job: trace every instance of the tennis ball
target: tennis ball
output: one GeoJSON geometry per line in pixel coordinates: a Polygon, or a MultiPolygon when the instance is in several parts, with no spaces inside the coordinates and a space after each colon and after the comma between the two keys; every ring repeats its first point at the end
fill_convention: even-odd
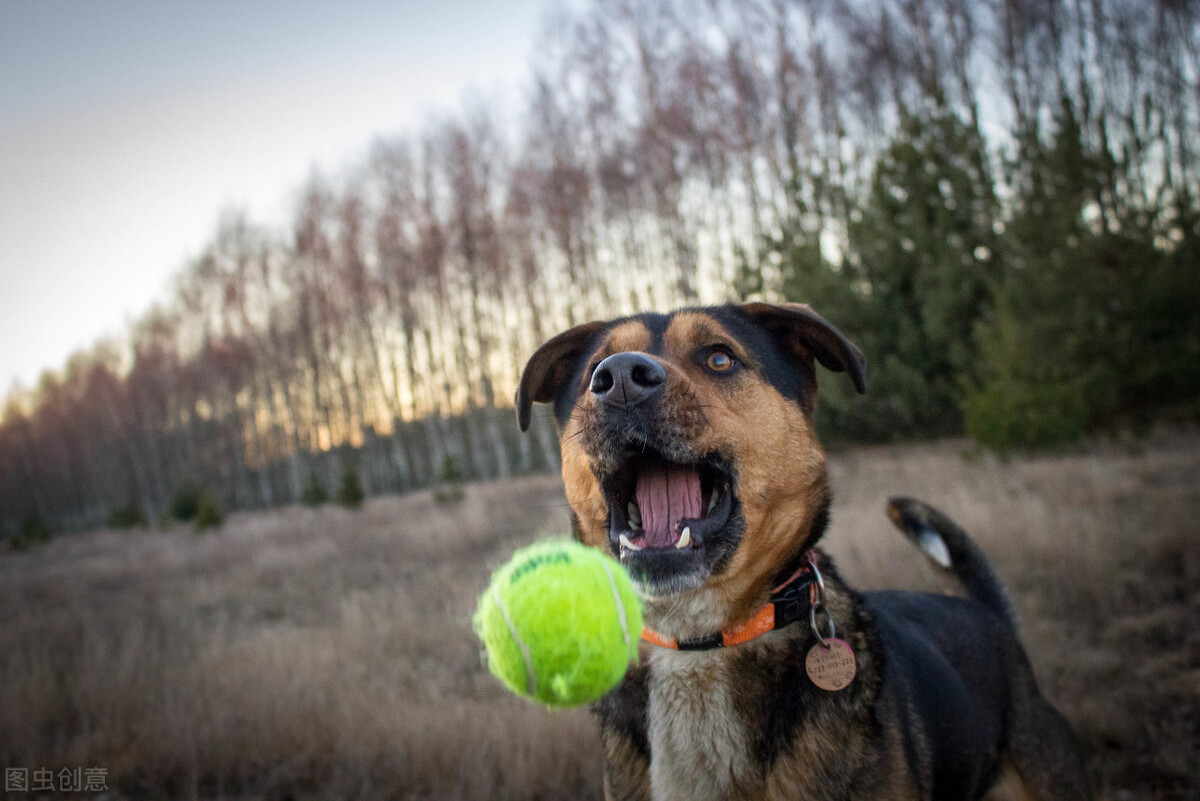
{"type": "Polygon", "coordinates": [[[603,696],[623,678],[629,662],[635,659],[643,620],[640,603],[627,573],[611,556],[573,542],[555,541],[535,544],[517,551],[506,565],[497,570],[480,600],[473,626],[486,647],[489,668],[512,692],[557,708],[586,704],[603,696]]]}

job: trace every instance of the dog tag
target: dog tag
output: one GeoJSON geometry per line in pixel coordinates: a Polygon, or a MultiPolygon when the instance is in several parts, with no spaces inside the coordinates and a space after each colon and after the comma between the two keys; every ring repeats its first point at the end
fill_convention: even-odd
{"type": "Polygon", "coordinates": [[[827,691],[838,691],[849,685],[855,677],[857,669],[854,652],[849,644],[839,639],[831,638],[825,640],[824,646],[819,642],[813,645],[806,656],[806,672],[815,685],[827,691]]]}

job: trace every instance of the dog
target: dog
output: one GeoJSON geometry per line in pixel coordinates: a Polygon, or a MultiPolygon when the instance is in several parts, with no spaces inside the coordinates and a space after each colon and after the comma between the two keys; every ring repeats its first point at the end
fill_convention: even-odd
{"type": "Polygon", "coordinates": [[[594,705],[604,750],[604,790],[608,799],[778,799],[1077,800],[1091,797],[1068,722],[1039,694],[1001,584],[975,544],[944,515],[914,499],[892,499],[887,514],[927,555],[962,582],[968,597],[901,592],[858,592],[847,586],[817,544],[829,522],[830,496],[825,455],[814,430],[817,366],[848,374],[858,392],[865,392],[865,357],[853,343],[805,304],[747,303],[634,316],[577,326],[543,343],[523,369],[515,399],[519,426],[527,431],[534,403],[552,403],[559,430],[564,484],[576,539],[620,559],[643,597],[646,627],[639,655],[620,685],[594,705]]]}

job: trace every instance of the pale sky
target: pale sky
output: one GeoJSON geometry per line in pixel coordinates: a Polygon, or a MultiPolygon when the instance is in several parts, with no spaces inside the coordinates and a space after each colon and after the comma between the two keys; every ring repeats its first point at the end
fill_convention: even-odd
{"type": "Polygon", "coordinates": [[[546,0],[417,2],[410,0],[0,0],[0,398],[14,378],[31,387],[44,368],[60,368],[70,353],[104,335],[122,335],[126,323],[168,293],[171,279],[207,243],[223,207],[240,206],[256,221],[281,229],[290,220],[294,195],[314,166],[333,173],[360,158],[375,135],[417,130],[431,113],[453,111],[468,90],[506,106],[521,100],[546,0]]]}

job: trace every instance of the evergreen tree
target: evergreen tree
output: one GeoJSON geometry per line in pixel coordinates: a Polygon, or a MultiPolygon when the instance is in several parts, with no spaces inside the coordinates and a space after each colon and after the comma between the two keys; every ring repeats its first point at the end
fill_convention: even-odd
{"type": "Polygon", "coordinates": [[[1104,212],[1103,189],[1114,184],[1122,166],[1118,160],[1089,148],[1073,104],[1063,97],[1051,141],[1043,144],[1036,130],[1024,132],[1014,165],[1015,209],[1005,237],[1011,269],[999,291],[1000,299],[976,330],[981,364],[977,382],[970,384],[965,405],[968,431],[982,443],[1001,450],[1024,446],[1044,446],[1071,441],[1092,426],[1169,403],[1193,398],[1200,384],[1200,342],[1195,311],[1200,305],[1200,274],[1196,259],[1196,221],[1180,214],[1176,244],[1161,240],[1156,247],[1154,231],[1134,214],[1115,217],[1104,212]]]}
{"type": "Polygon", "coordinates": [[[439,474],[439,483],[434,489],[432,495],[435,502],[441,504],[453,503],[462,500],[464,493],[462,485],[463,475],[454,456],[447,454],[443,460],[439,474]]]}
{"type": "Polygon", "coordinates": [[[199,533],[211,528],[218,528],[224,524],[224,514],[219,504],[210,493],[202,493],[199,498],[195,518],[195,531],[199,533]]]}
{"type": "Polygon", "coordinates": [[[974,370],[973,327],[990,298],[1002,265],[994,224],[998,208],[983,142],[973,130],[948,112],[906,117],[891,145],[880,156],[866,197],[849,213],[848,250],[841,265],[830,265],[822,255],[816,232],[802,231],[785,239],[790,245],[785,293],[791,299],[810,301],[861,346],[870,364],[870,392],[863,402],[832,383],[819,409],[824,429],[834,434],[881,440],[961,431],[961,378],[974,370]]]}
{"type": "Polygon", "coordinates": [[[341,506],[349,508],[358,508],[364,500],[364,492],[357,471],[348,466],[343,469],[337,493],[337,501],[341,506]]]}
{"type": "Polygon", "coordinates": [[[26,550],[33,546],[46,542],[51,539],[52,534],[45,519],[39,512],[31,511],[25,515],[21,522],[18,532],[9,538],[10,549],[17,551],[26,550]]]}
{"type": "Polygon", "coordinates": [[[301,492],[301,503],[306,506],[311,507],[315,507],[325,504],[329,499],[328,493],[315,472],[310,472],[309,476],[301,492]]]}

